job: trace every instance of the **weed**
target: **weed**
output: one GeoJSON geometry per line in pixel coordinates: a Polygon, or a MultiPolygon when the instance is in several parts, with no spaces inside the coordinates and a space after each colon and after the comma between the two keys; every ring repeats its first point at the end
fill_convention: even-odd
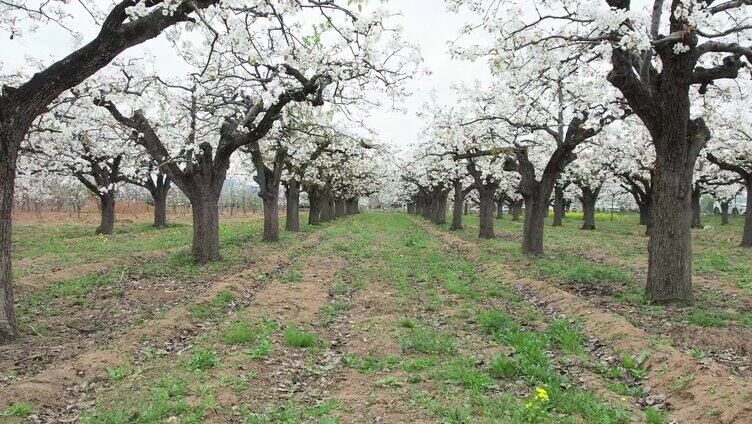
{"type": "Polygon", "coordinates": [[[16,417],[23,418],[27,417],[32,414],[32,409],[30,405],[26,403],[14,403],[9,405],[5,410],[0,416],[5,417],[16,417]]]}
{"type": "Polygon", "coordinates": [[[217,352],[201,348],[194,348],[191,353],[190,359],[187,365],[188,369],[193,371],[202,370],[206,370],[215,367],[219,362],[219,357],[217,352]]]}
{"type": "Polygon", "coordinates": [[[434,329],[420,326],[416,326],[408,329],[407,333],[398,336],[398,340],[403,350],[410,352],[410,351],[427,354],[451,354],[455,350],[453,338],[449,335],[443,334],[434,329]]]}
{"type": "Polygon", "coordinates": [[[647,424],[664,424],[667,422],[668,418],[666,413],[658,410],[651,406],[649,406],[644,410],[645,416],[645,420],[647,424]]]}
{"type": "Polygon", "coordinates": [[[316,338],[315,334],[303,331],[297,328],[298,327],[288,326],[285,330],[283,336],[283,341],[286,346],[297,347],[302,348],[306,348],[314,346],[316,342],[316,338]]]}

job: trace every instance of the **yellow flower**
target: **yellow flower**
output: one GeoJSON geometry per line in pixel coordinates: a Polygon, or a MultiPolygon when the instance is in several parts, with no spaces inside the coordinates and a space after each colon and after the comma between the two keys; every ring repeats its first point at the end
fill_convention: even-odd
{"type": "Polygon", "coordinates": [[[547,392],[544,388],[539,387],[535,389],[536,393],[536,398],[542,402],[546,402],[549,400],[549,396],[547,392]]]}

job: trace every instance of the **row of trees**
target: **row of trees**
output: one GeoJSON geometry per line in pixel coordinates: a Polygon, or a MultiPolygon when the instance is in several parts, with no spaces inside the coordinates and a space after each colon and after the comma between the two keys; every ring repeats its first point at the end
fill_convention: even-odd
{"type": "Polygon", "coordinates": [[[116,187],[125,182],[143,186],[151,193],[155,205],[162,205],[170,187],[175,186],[190,200],[193,219],[193,255],[199,263],[220,259],[217,203],[232,165],[253,169],[264,208],[263,240],[278,240],[277,203],[283,182],[288,200],[287,230],[298,231],[296,207],[300,189],[306,190],[319,211],[309,214],[314,223],[356,210],[357,198],[375,189],[374,158],[384,150],[368,140],[370,135],[344,129],[358,126],[357,115],[364,108],[401,97],[421,58],[413,46],[403,42],[388,13],[362,1],[308,0],[271,1],[197,0],[139,0],[103,1],[84,6],[58,2],[13,0],[0,3],[0,32],[16,37],[39,22],[70,28],[78,6],[99,26],[99,33],[89,43],[31,75],[20,73],[5,76],[0,106],[0,342],[16,337],[10,251],[11,216],[18,165],[27,176],[37,173],[66,173],[75,177],[99,198],[103,219],[98,232],[111,233],[116,187]],[[178,74],[164,75],[161,63],[148,57],[113,60],[124,50],[156,37],[169,28],[169,40],[184,62],[178,74]]]}
{"type": "MultiPolygon", "coordinates": [[[[415,147],[404,175],[407,199],[420,211],[440,214],[448,192],[454,189],[455,221],[460,219],[461,200],[471,190],[477,193],[481,218],[480,237],[493,237],[493,209],[501,198],[517,208],[521,199],[525,209],[522,251],[534,255],[542,255],[544,221],[553,194],[556,223],[560,218],[566,187],[575,186],[586,213],[583,229],[594,229],[593,206],[608,181],[633,195],[649,232],[647,298],[660,303],[693,301],[691,277],[691,224],[699,225],[699,196],[713,192],[727,206],[733,184],[749,184],[749,103],[746,99],[750,84],[744,70],[752,60],[750,16],[752,5],[747,1],[678,0],[653,2],[651,9],[620,0],[586,0],[552,1],[532,6],[524,2],[497,0],[450,0],[450,7],[477,12],[478,22],[466,26],[463,33],[476,35],[451,46],[458,58],[488,60],[495,78],[490,84],[462,88],[461,103],[450,107],[428,107],[423,141],[415,147]]],[[[746,224],[743,245],[748,246],[752,228],[746,224]]]]}

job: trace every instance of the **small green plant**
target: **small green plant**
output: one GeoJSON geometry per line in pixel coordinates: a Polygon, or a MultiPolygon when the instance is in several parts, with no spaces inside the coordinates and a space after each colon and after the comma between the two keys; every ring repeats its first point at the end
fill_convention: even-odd
{"type": "Polygon", "coordinates": [[[398,380],[395,376],[387,376],[375,382],[376,387],[377,386],[384,387],[398,387],[403,385],[403,383],[398,380]]]}
{"type": "Polygon", "coordinates": [[[227,290],[223,290],[217,294],[211,303],[212,306],[219,309],[223,309],[229,306],[234,299],[233,293],[227,290]]]}
{"type": "Polygon", "coordinates": [[[316,338],[315,334],[303,331],[297,328],[298,327],[288,326],[285,330],[283,336],[283,343],[287,346],[303,348],[306,348],[314,346],[316,342],[316,338]]]}
{"type": "Polygon", "coordinates": [[[665,424],[667,421],[667,414],[664,412],[658,410],[651,406],[648,406],[645,410],[645,420],[647,424],[665,424]]]}
{"type": "Polygon", "coordinates": [[[695,374],[689,374],[684,376],[678,377],[673,381],[669,385],[669,390],[673,392],[682,392],[686,390],[689,386],[695,379],[695,374]]]}
{"type": "Polygon", "coordinates": [[[633,377],[637,379],[643,379],[647,376],[647,372],[644,370],[643,366],[651,352],[643,351],[633,357],[627,353],[621,353],[620,358],[621,364],[626,371],[633,377]]]}
{"type": "Polygon", "coordinates": [[[27,417],[32,414],[32,409],[30,405],[26,403],[14,403],[9,405],[6,409],[2,414],[3,417],[16,417],[23,418],[27,417]]]}
{"type": "Polygon", "coordinates": [[[517,327],[517,325],[508,314],[498,309],[491,309],[489,310],[481,311],[477,317],[478,326],[487,334],[495,334],[504,331],[508,331],[512,327],[517,327]]]}
{"type": "Polygon", "coordinates": [[[301,272],[296,268],[289,268],[280,278],[280,282],[287,284],[298,283],[303,280],[301,272]]]}
{"type": "Polygon", "coordinates": [[[257,359],[264,358],[273,351],[273,346],[270,340],[266,337],[260,337],[258,343],[254,347],[243,350],[251,359],[257,359]]]}
{"type": "Polygon", "coordinates": [[[190,359],[187,365],[189,369],[194,371],[201,370],[206,370],[215,367],[219,362],[219,357],[217,352],[202,348],[193,348],[190,359]]]}
{"type": "Polygon", "coordinates": [[[382,358],[370,355],[360,358],[356,355],[351,353],[344,357],[344,362],[351,367],[363,373],[374,373],[387,370],[399,364],[399,358],[392,356],[388,356],[382,358]]]}
{"type": "Polygon", "coordinates": [[[546,335],[565,352],[573,354],[583,354],[583,336],[567,322],[564,320],[556,320],[550,323],[546,331],[546,335]]]}
{"type": "Polygon", "coordinates": [[[109,381],[113,382],[117,382],[123,380],[127,376],[128,372],[125,367],[117,367],[113,368],[107,368],[107,377],[109,381]]]}
{"type": "Polygon", "coordinates": [[[699,310],[695,310],[687,316],[687,322],[690,324],[706,327],[724,327],[728,318],[723,312],[717,311],[699,310]]]}

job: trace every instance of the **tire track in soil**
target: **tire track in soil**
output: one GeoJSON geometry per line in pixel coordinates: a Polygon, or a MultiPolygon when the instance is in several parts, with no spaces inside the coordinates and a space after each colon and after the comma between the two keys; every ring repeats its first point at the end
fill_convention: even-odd
{"type": "MultiPolygon", "coordinates": [[[[651,387],[651,391],[663,394],[672,408],[671,417],[679,423],[708,423],[707,411],[713,410],[721,412],[714,422],[746,424],[752,422],[752,405],[748,398],[752,390],[752,383],[736,376],[726,367],[717,363],[705,364],[700,363],[687,354],[667,345],[654,345],[649,343],[650,334],[626,321],[622,316],[595,307],[581,297],[556,287],[551,283],[517,276],[503,264],[497,264],[498,269],[506,281],[515,282],[512,286],[522,296],[543,307],[550,307],[572,317],[584,317],[583,328],[588,335],[607,342],[613,349],[633,353],[644,351],[652,352],[644,364],[647,374],[644,382],[651,387]],[[680,389],[672,389],[672,383],[693,375],[680,389]]],[[[460,237],[420,223],[431,235],[440,239],[468,258],[477,263],[479,246],[460,237]]]]}
{"type": "Polygon", "coordinates": [[[76,408],[76,400],[84,394],[92,382],[106,381],[104,377],[107,369],[129,361],[133,355],[139,353],[142,340],[149,340],[154,346],[164,346],[168,352],[177,350],[189,339],[202,330],[202,325],[193,321],[189,311],[191,307],[209,302],[221,292],[226,291],[233,293],[238,302],[249,302],[266,283],[258,281],[255,277],[259,275],[268,275],[289,266],[288,252],[297,250],[304,251],[318,244],[321,238],[320,232],[306,237],[303,241],[287,250],[278,252],[265,252],[274,245],[268,245],[259,249],[254,267],[220,279],[186,303],[170,310],[165,317],[147,322],[144,326],[132,330],[120,336],[118,341],[103,349],[85,351],[72,360],[0,389],[0,411],[13,403],[24,402],[33,405],[35,410],[64,411],[68,413],[76,408]]]}

